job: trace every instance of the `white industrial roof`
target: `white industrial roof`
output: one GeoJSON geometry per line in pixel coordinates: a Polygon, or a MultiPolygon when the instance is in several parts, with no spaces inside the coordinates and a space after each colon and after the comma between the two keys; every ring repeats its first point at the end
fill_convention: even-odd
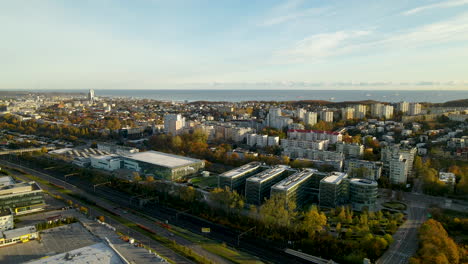
{"type": "Polygon", "coordinates": [[[135,153],[125,156],[126,158],[134,160],[148,163],[164,167],[174,168],[177,167],[189,165],[195,163],[201,162],[201,160],[170,154],[161,152],[153,151],[147,151],[145,152],[141,152],[135,153]]]}
{"type": "Polygon", "coordinates": [[[122,260],[112,248],[101,242],[93,245],[81,248],[64,253],[59,254],[44,258],[28,262],[28,264],[69,264],[88,263],[111,264],[125,264],[122,260]]]}
{"type": "Polygon", "coordinates": [[[8,176],[3,176],[5,177],[0,177],[0,187],[14,184],[16,183],[14,179],[12,177],[8,176]]]}
{"type": "Polygon", "coordinates": [[[259,162],[251,162],[235,169],[225,172],[219,175],[220,177],[233,178],[244,175],[257,169],[261,166],[261,163],[259,162]]]}
{"type": "Polygon", "coordinates": [[[275,177],[282,173],[291,167],[283,165],[278,165],[280,166],[277,166],[259,173],[255,174],[255,175],[247,179],[247,181],[254,182],[262,182],[275,177]]]}
{"type": "Polygon", "coordinates": [[[35,226],[25,226],[27,227],[18,228],[10,230],[4,231],[3,232],[2,236],[6,239],[12,239],[17,238],[24,235],[33,233],[37,232],[35,226]]]}
{"type": "Polygon", "coordinates": [[[334,172],[329,176],[322,179],[322,181],[329,183],[336,184],[340,182],[342,180],[347,177],[347,175],[346,173],[334,172]]]}

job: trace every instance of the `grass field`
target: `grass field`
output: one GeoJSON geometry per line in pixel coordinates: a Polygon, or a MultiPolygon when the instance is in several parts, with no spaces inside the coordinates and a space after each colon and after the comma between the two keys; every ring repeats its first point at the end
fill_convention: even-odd
{"type": "Polygon", "coordinates": [[[190,183],[197,185],[203,188],[206,187],[217,187],[217,176],[210,176],[208,177],[198,177],[190,179],[190,183]]]}
{"type": "Polygon", "coordinates": [[[383,207],[384,205],[384,207],[396,210],[406,210],[407,207],[406,204],[399,202],[386,202],[382,204],[383,207]]]}

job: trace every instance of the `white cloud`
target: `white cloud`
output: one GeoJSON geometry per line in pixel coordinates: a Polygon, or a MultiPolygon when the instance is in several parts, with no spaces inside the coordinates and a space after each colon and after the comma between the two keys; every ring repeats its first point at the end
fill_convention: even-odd
{"type": "Polygon", "coordinates": [[[299,18],[303,18],[315,15],[323,12],[326,8],[300,8],[304,1],[302,0],[289,0],[284,3],[274,7],[270,10],[269,14],[260,24],[260,26],[271,26],[280,24],[299,19],[299,18]]]}
{"type": "Polygon", "coordinates": [[[419,7],[403,12],[404,15],[412,15],[421,12],[426,11],[431,9],[448,8],[460,6],[468,4],[468,0],[450,0],[444,2],[427,5],[419,7]]]}

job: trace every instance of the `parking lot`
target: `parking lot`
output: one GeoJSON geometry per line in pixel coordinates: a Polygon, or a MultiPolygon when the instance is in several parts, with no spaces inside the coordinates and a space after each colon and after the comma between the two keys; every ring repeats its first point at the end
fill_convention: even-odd
{"type": "Polygon", "coordinates": [[[102,241],[94,236],[79,223],[72,224],[46,230],[41,232],[41,241],[36,240],[25,243],[18,244],[0,248],[0,264],[21,263],[46,256],[66,252],[75,249],[91,245],[102,241]]]}

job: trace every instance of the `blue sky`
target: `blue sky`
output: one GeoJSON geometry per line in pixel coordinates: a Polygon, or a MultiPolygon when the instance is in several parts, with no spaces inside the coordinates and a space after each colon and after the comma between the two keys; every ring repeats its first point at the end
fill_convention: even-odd
{"type": "Polygon", "coordinates": [[[46,0],[1,0],[0,16],[0,89],[136,89],[201,88],[205,89],[272,88],[326,89],[330,88],[355,89],[468,89],[468,0],[340,0],[270,0],[258,1],[222,0],[218,1],[140,0],[127,1],[109,0],[50,1],[46,0]]]}

